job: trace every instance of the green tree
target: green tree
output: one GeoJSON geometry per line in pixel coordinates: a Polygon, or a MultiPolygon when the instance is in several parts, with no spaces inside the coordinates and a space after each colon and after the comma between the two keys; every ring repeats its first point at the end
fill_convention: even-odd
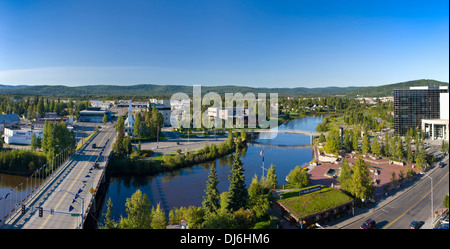
{"type": "Polygon", "coordinates": [[[347,160],[346,157],[344,157],[340,171],[339,180],[340,186],[342,189],[347,191],[350,192],[352,188],[351,186],[352,182],[352,177],[351,175],[352,173],[347,160]]]}
{"type": "Polygon", "coordinates": [[[370,151],[370,142],[368,132],[365,132],[363,138],[361,149],[363,154],[368,154],[370,151]]]}
{"type": "Polygon", "coordinates": [[[31,150],[35,151],[38,147],[37,144],[37,140],[36,135],[37,134],[33,133],[31,139],[31,150]]]}
{"type": "Polygon", "coordinates": [[[375,137],[374,137],[371,148],[372,149],[372,153],[378,156],[382,155],[382,153],[380,145],[378,142],[378,139],[375,137]]]}
{"type": "Polygon", "coordinates": [[[398,139],[398,140],[395,152],[395,156],[400,160],[402,159],[404,155],[403,144],[402,140],[400,139],[398,139]]]}
{"type": "Polygon", "coordinates": [[[369,169],[367,165],[364,161],[360,155],[353,166],[352,185],[351,193],[357,198],[362,199],[366,199],[372,196],[374,189],[373,183],[371,178],[369,169]]]}
{"type": "Polygon", "coordinates": [[[102,229],[113,229],[117,228],[118,225],[117,222],[115,222],[112,216],[113,204],[111,200],[111,198],[110,197],[107,203],[107,211],[105,214],[105,218],[104,225],[99,227],[102,229]]]}
{"type": "Polygon", "coordinates": [[[238,210],[242,207],[244,207],[247,205],[248,197],[248,192],[246,187],[245,180],[243,165],[241,161],[239,152],[237,150],[234,156],[234,162],[232,166],[231,173],[229,177],[230,184],[229,191],[229,199],[228,208],[230,211],[234,211],[238,210]]]}
{"type": "Polygon", "coordinates": [[[449,195],[448,194],[444,196],[443,204],[445,208],[449,208],[449,195]]]}
{"type": "Polygon", "coordinates": [[[252,181],[248,190],[248,194],[250,195],[250,199],[251,198],[257,197],[263,194],[263,188],[259,181],[258,181],[256,173],[252,179],[252,181]]]}
{"type": "Polygon", "coordinates": [[[151,229],[151,222],[152,218],[151,211],[151,204],[147,195],[142,193],[139,188],[131,197],[132,198],[127,198],[125,206],[126,206],[126,211],[127,217],[125,218],[121,217],[119,224],[120,229],[151,229]]]}
{"type": "Polygon", "coordinates": [[[275,167],[272,163],[270,167],[268,170],[266,179],[264,187],[268,189],[273,189],[277,187],[278,185],[277,179],[277,175],[275,173],[275,167]]]}
{"type": "Polygon", "coordinates": [[[161,209],[160,204],[161,203],[158,203],[156,208],[157,209],[152,211],[151,227],[154,229],[166,229],[166,217],[164,211],[161,209]]]}
{"type": "Polygon", "coordinates": [[[339,134],[335,131],[330,131],[327,135],[326,140],[326,144],[324,147],[325,151],[328,153],[334,153],[341,149],[342,149],[342,144],[340,140],[339,134]]]}
{"type": "Polygon", "coordinates": [[[448,154],[449,152],[449,144],[446,140],[442,140],[441,148],[441,152],[445,153],[443,154],[448,154]]]}
{"type": "Polygon", "coordinates": [[[355,129],[354,131],[353,129],[352,140],[352,146],[354,151],[357,151],[359,149],[358,144],[358,139],[360,135],[360,134],[359,130],[355,129]]]}
{"type": "Polygon", "coordinates": [[[299,166],[297,166],[292,170],[291,170],[287,177],[288,182],[292,185],[291,186],[300,188],[305,187],[307,187],[309,184],[309,177],[307,172],[299,166]]]}
{"type": "Polygon", "coordinates": [[[225,191],[220,194],[220,208],[219,213],[224,213],[228,212],[229,200],[229,192],[225,191]]]}
{"type": "Polygon", "coordinates": [[[205,192],[207,196],[203,196],[203,200],[202,204],[203,208],[207,213],[211,212],[216,213],[220,208],[219,198],[220,198],[219,192],[217,187],[218,183],[218,179],[216,171],[216,167],[214,163],[211,167],[210,172],[207,183],[205,192]]]}
{"type": "Polygon", "coordinates": [[[140,113],[137,113],[135,116],[135,121],[133,125],[133,132],[135,136],[140,138],[141,137],[142,125],[142,118],[140,113]]]}
{"type": "Polygon", "coordinates": [[[125,122],[122,116],[119,116],[117,119],[116,123],[115,127],[116,125],[116,130],[119,132],[123,131],[125,127],[125,122]]]}
{"type": "Polygon", "coordinates": [[[102,120],[103,123],[106,123],[108,119],[107,114],[105,113],[102,120]]]}

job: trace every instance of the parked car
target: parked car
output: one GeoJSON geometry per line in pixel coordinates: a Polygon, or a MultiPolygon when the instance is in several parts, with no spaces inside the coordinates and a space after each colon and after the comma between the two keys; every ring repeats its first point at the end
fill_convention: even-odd
{"type": "Polygon", "coordinates": [[[371,219],[366,220],[363,224],[362,224],[360,228],[363,229],[374,229],[376,228],[376,224],[375,220],[371,219]]]}
{"type": "Polygon", "coordinates": [[[441,161],[440,163],[439,161],[439,168],[443,168],[446,164],[445,163],[441,161]]]}
{"type": "Polygon", "coordinates": [[[409,226],[410,229],[419,229],[423,224],[420,222],[416,221],[412,221],[410,225],[409,226]]]}
{"type": "Polygon", "coordinates": [[[96,148],[96,143],[93,143],[92,146],[92,148],[96,148]]]}

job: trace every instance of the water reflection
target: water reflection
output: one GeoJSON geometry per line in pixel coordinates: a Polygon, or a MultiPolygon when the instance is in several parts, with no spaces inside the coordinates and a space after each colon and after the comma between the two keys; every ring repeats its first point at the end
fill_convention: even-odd
{"type": "MultiPolygon", "coordinates": [[[[112,177],[108,180],[110,184],[106,199],[111,198],[114,205],[113,210],[113,215],[114,219],[119,220],[121,215],[125,217],[125,201],[138,189],[148,195],[153,205],[160,203],[162,208],[167,212],[174,207],[187,206],[201,206],[206,187],[206,183],[209,173],[209,168],[215,164],[219,183],[218,184],[219,192],[228,191],[229,185],[228,179],[233,161],[233,156],[229,155],[209,162],[205,162],[194,166],[160,174],[153,176],[134,176],[112,177]]],[[[260,177],[262,173],[262,158],[260,155],[261,150],[264,150],[265,160],[265,169],[269,168],[272,163],[275,167],[279,185],[286,184],[285,178],[290,171],[297,165],[301,165],[312,160],[312,151],[309,146],[303,147],[310,144],[310,136],[295,134],[280,134],[274,139],[268,139],[262,133],[253,143],[249,143],[247,149],[241,154],[241,158],[244,165],[246,182],[247,188],[250,184],[252,179],[255,174],[260,177]]],[[[293,129],[313,131],[317,124],[322,123],[322,117],[305,117],[307,118],[297,119],[285,124],[280,125],[280,129],[293,129]]],[[[106,204],[103,208],[102,214],[106,212],[106,204]]],[[[103,221],[104,217],[100,219],[103,221]]]]}

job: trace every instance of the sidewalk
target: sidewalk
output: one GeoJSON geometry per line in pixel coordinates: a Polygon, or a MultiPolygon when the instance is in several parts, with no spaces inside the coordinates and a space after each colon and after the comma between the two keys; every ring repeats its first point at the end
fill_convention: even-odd
{"type": "MultiPolygon", "coordinates": [[[[398,198],[415,187],[416,187],[419,182],[424,180],[427,178],[423,177],[415,182],[415,183],[400,190],[394,194],[384,199],[377,203],[373,207],[369,208],[359,208],[355,207],[355,216],[347,219],[341,218],[342,219],[337,219],[329,223],[325,228],[330,229],[341,229],[355,222],[362,222],[366,219],[370,218],[369,216],[374,212],[382,208],[387,205],[394,200],[398,198]]],[[[421,229],[433,229],[434,225],[430,216],[425,222],[421,229]]],[[[427,174],[434,172],[438,167],[435,165],[427,174]]]]}

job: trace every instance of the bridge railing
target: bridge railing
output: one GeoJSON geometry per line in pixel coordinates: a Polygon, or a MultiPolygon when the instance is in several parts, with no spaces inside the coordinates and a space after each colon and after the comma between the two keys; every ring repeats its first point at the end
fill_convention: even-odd
{"type": "Polygon", "coordinates": [[[16,212],[31,199],[35,196],[34,195],[40,191],[46,183],[47,179],[51,178],[58,168],[66,163],[70,159],[74,152],[74,145],[66,148],[60,153],[53,158],[51,162],[45,164],[39,168],[34,171],[33,174],[17,185],[4,195],[0,195],[0,226],[2,226],[6,221],[12,217],[15,212],[16,212]]]}

